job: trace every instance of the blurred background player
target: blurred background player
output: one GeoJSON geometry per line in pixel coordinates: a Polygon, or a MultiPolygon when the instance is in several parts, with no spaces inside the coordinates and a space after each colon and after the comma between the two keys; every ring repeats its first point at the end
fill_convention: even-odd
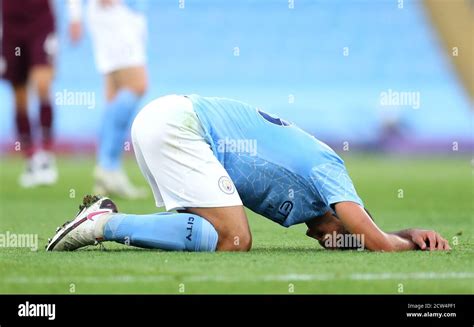
{"type": "MultiPolygon", "coordinates": [[[[101,194],[112,194],[125,198],[133,199],[146,196],[146,191],[131,184],[122,167],[122,155],[131,124],[139,102],[147,88],[146,57],[145,41],[146,37],[146,22],[145,17],[138,6],[144,2],[127,2],[119,0],[91,0],[87,2],[86,13],[86,18],[92,38],[95,61],[98,71],[105,76],[106,107],[100,127],[97,154],[97,165],[94,172],[95,185],[94,192],[101,194]]],[[[72,42],[78,42],[82,35],[82,4],[80,0],[70,0],[68,5],[70,17],[69,33],[72,42]]]]}
{"type": "Polygon", "coordinates": [[[13,88],[15,105],[15,122],[18,138],[15,144],[15,150],[22,152],[27,159],[25,171],[20,175],[19,182],[22,187],[30,187],[54,184],[57,180],[57,171],[54,156],[52,152],[53,139],[52,130],[53,112],[50,99],[50,89],[54,74],[53,61],[57,46],[55,31],[55,23],[50,1],[46,0],[26,0],[22,1],[10,0],[2,0],[2,54],[4,66],[2,78],[10,82],[13,88]],[[41,146],[35,147],[34,138],[36,124],[31,124],[28,113],[28,90],[30,86],[38,96],[40,105],[39,118],[42,139],[41,146]]]}

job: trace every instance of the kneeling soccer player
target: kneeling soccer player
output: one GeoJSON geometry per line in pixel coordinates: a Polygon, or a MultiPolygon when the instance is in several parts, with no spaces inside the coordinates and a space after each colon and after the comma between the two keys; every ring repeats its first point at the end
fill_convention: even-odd
{"type": "Polygon", "coordinates": [[[248,251],[253,241],[243,206],[286,227],[301,223],[308,225],[307,235],[316,239],[326,248],[354,248],[354,244],[327,241],[334,235],[362,236],[363,243],[355,246],[375,251],[432,250],[450,250],[448,242],[434,231],[411,229],[390,233],[380,230],[365,210],[346,171],[343,160],[328,146],[294,125],[275,117],[247,104],[228,99],[203,97],[196,95],[185,96],[171,95],[152,100],[137,116],[132,127],[132,138],[137,161],[153,192],[157,207],[165,206],[166,210],[173,212],[139,215],[118,213],[115,204],[108,198],[86,197],[76,218],[59,229],[47,246],[47,250],[72,250],[103,241],[114,241],[140,247],[170,250],[203,251],[248,251]]]}

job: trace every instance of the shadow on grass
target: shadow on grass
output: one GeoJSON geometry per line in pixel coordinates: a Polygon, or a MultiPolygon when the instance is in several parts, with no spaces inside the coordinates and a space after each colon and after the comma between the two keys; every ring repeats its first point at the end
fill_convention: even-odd
{"type": "Polygon", "coordinates": [[[353,250],[328,250],[321,248],[311,248],[303,247],[299,248],[285,247],[257,247],[253,249],[250,252],[267,254],[274,253],[287,253],[316,254],[314,253],[320,254],[324,253],[337,255],[340,254],[348,254],[348,253],[356,255],[364,253],[368,253],[371,251],[363,250],[365,251],[353,250]]]}
{"type": "MultiPolygon", "coordinates": [[[[304,254],[308,255],[317,254],[330,254],[335,255],[348,254],[357,255],[369,253],[371,251],[345,250],[328,250],[321,248],[295,247],[256,247],[247,252],[218,252],[219,255],[227,254],[228,255],[239,255],[243,256],[250,255],[263,255],[282,254],[304,254]]],[[[168,251],[157,249],[147,249],[130,246],[125,246],[121,247],[106,248],[90,247],[73,252],[78,253],[90,252],[99,253],[142,253],[146,252],[153,253],[165,253],[169,254],[174,253],[182,253],[191,254],[194,252],[180,251],[168,251]]],[[[202,253],[210,254],[210,252],[197,252],[193,254],[204,254],[202,253]]]]}

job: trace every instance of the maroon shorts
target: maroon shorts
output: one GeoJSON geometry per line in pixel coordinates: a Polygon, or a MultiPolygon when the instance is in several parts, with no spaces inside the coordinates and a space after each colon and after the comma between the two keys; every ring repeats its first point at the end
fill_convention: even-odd
{"type": "Polygon", "coordinates": [[[5,66],[2,72],[2,77],[14,84],[20,84],[26,82],[31,68],[38,65],[52,65],[57,48],[57,44],[55,32],[55,24],[49,0],[2,0],[3,23],[2,54],[5,66]]]}

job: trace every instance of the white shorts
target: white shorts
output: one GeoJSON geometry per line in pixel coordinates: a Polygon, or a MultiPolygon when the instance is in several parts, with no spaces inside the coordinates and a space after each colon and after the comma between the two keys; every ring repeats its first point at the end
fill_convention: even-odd
{"type": "Polygon", "coordinates": [[[205,133],[197,116],[194,111],[192,101],[183,96],[169,95],[157,99],[151,102],[140,111],[133,122],[131,133],[136,158],[142,172],[152,189],[157,207],[165,206],[167,211],[193,207],[222,207],[242,205],[240,197],[234,185],[227,172],[214,155],[209,145],[205,140],[205,133]]]}
{"type": "Polygon", "coordinates": [[[105,74],[121,69],[145,65],[146,61],[146,20],[144,16],[130,9],[125,5],[119,2],[107,6],[103,6],[96,0],[92,0],[88,2],[87,15],[88,24],[92,38],[94,55],[97,68],[100,73],[105,74]]]}

